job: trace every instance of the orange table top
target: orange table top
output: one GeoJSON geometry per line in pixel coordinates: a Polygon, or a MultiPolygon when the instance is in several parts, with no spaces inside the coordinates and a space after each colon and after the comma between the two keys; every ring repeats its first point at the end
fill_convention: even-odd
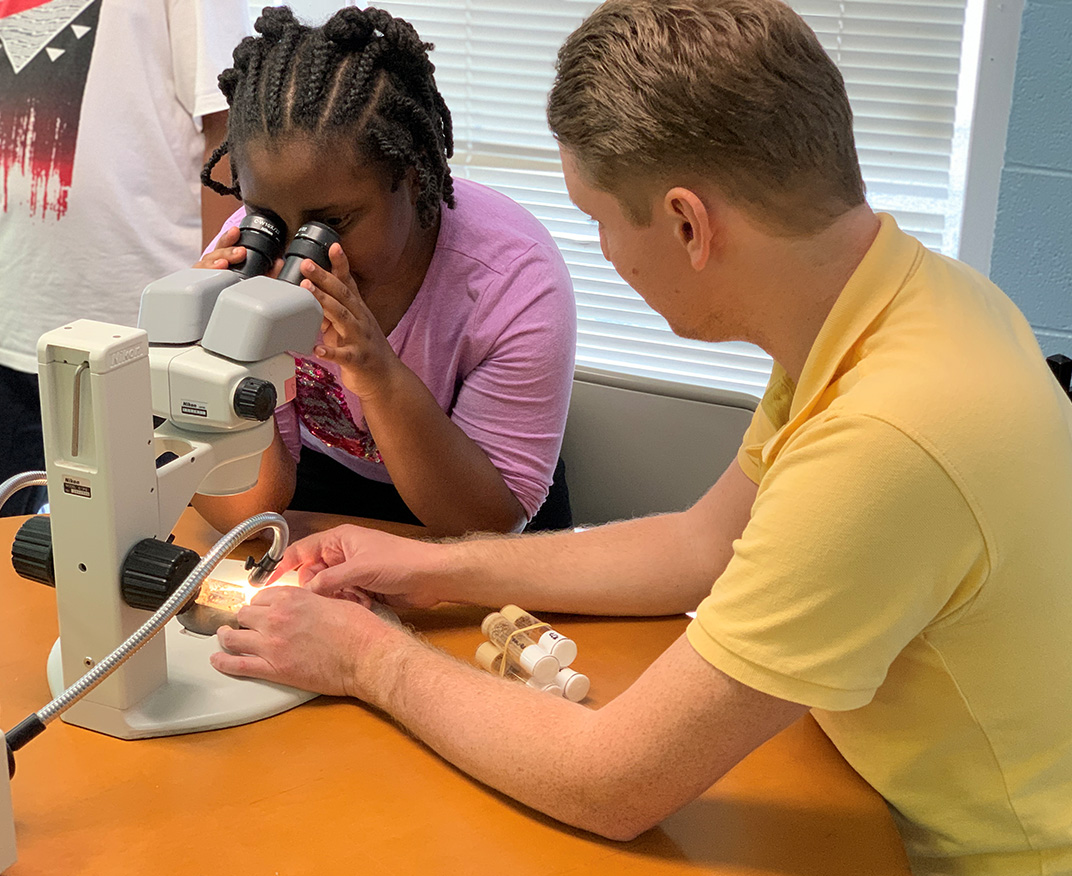
{"type": "MultiPolygon", "coordinates": [[[[812,719],[805,717],[755,751],[704,795],[632,842],[616,843],[561,825],[472,780],[420,744],[381,713],[354,701],[323,696],[283,714],[238,728],[126,742],[57,721],[18,754],[18,771],[12,783],[19,857],[8,876],[51,874],[200,874],[330,874],[375,869],[382,874],[465,874],[469,876],[579,876],[583,874],[686,874],[839,876],[909,874],[905,854],[883,800],[848,766],[812,719]]],[[[0,561],[0,607],[5,626],[0,641],[0,725],[6,730],[50,700],[44,662],[57,633],[54,590],[14,575],[7,549],[0,561]]],[[[686,618],[610,619],[557,615],[553,624],[581,647],[577,667],[593,680],[588,704],[597,709],[623,690],[685,629],[686,618]]],[[[487,609],[444,605],[403,617],[438,647],[468,661],[482,639],[478,626],[487,609]]],[[[189,510],[177,530],[178,542],[203,552],[218,535],[189,510]]],[[[296,536],[345,518],[287,513],[296,536]]],[[[0,544],[9,545],[22,518],[0,519],[0,544]]],[[[372,524],[401,533],[416,529],[372,524]]]]}

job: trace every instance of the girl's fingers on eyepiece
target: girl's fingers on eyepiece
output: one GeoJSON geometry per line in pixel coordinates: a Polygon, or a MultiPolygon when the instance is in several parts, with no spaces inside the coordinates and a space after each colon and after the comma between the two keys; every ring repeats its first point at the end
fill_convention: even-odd
{"type": "Polygon", "coordinates": [[[323,268],[310,260],[306,260],[301,267],[304,278],[302,285],[308,282],[312,284],[325,295],[339,302],[344,307],[348,309],[354,298],[354,294],[347,284],[334,273],[323,268]]]}
{"type": "Polygon", "coordinates": [[[328,256],[334,273],[341,277],[347,277],[349,274],[349,269],[348,260],[341,245],[336,242],[329,247],[328,256]]]}
{"type": "Polygon", "coordinates": [[[301,271],[303,276],[320,286],[326,288],[330,287],[333,282],[342,284],[332,271],[321,266],[311,259],[305,259],[301,265],[301,271]]]}
{"type": "Polygon", "coordinates": [[[233,226],[222,233],[216,241],[217,248],[223,248],[229,246],[233,246],[238,240],[240,236],[240,228],[237,226],[233,226]]]}
{"type": "Polygon", "coordinates": [[[245,257],[245,247],[234,248],[222,247],[204,255],[194,266],[198,268],[215,269],[227,269],[231,264],[242,261],[245,257]],[[236,248],[241,254],[239,257],[235,257],[236,248]]]}
{"type": "Polygon", "coordinates": [[[326,332],[329,327],[339,328],[341,323],[351,324],[356,319],[352,311],[334,295],[318,286],[310,280],[306,279],[301,284],[303,288],[312,293],[320,304],[324,313],[324,321],[321,328],[322,333],[326,332]]]}

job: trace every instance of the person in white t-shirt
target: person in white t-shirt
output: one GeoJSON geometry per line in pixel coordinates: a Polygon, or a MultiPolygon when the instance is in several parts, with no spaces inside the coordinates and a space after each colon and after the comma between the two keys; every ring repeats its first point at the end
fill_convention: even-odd
{"type": "MultiPolygon", "coordinates": [[[[135,326],[141,291],[148,282],[192,263],[238,202],[199,186],[201,164],[225,136],[227,104],[217,85],[217,74],[230,64],[232,48],[251,31],[248,4],[242,0],[51,0],[43,3],[0,6],[0,256],[0,479],[44,467],[35,348],[40,335],[79,317],[135,326]]],[[[21,490],[5,504],[2,514],[34,513],[44,501],[43,488],[21,490]]]]}

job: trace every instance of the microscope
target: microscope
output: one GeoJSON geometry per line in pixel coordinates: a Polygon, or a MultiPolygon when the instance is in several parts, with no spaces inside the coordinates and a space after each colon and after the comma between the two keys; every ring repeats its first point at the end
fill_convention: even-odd
{"type": "MultiPolygon", "coordinates": [[[[37,347],[50,515],[31,518],[20,529],[11,553],[18,574],[55,586],[60,634],[47,661],[48,682],[57,697],[134,635],[191,574],[201,557],[171,543],[171,531],[195,493],[222,496],[246,491],[256,483],[262,454],[275,437],[272,415],[278,402],[295,398],[294,358],[286,351],[312,349],[322,322],[322,309],[313,296],[299,286],[301,261],[307,257],[330,269],[326,250],[338,237],[328,226],[310,222],[296,232],[278,277],[267,276],[283,249],[284,233],[272,220],[252,213],[242,221],[239,245],[246,246],[247,260],[227,270],[184,269],[150,284],[143,291],[137,329],[81,319],[42,335],[37,347]]],[[[219,647],[214,635],[195,634],[176,619],[165,627],[61,714],[66,722],[124,739],[177,734],[237,725],[276,714],[315,696],[282,685],[221,675],[209,665],[208,656],[219,647]]],[[[261,563],[250,572],[251,579],[266,578],[271,566],[261,563]]]]}

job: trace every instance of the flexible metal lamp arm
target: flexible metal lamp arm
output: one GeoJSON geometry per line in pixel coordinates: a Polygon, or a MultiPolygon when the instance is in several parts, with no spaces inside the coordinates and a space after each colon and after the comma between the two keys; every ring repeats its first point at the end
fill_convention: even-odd
{"type": "MultiPolygon", "coordinates": [[[[78,680],[41,709],[26,718],[5,735],[8,750],[9,774],[14,772],[13,752],[18,750],[42,732],[48,724],[94,689],[164,627],[199,590],[203,582],[220,561],[252,535],[270,527],[273,531],[273,542],[258,568],[268,560],[269,570],[278,564],[289,540],[289,526],[281,515],[269,512],[256,515],[237,525],[220,539],[191,572],[180,586],[138,630],[78,680]]],[[[0,495],[11,482],[14,478],[0,486],[0,495]]],[[[35,485],[29,480],[18,487],[35,485]]],[[[40,473],[27,473],[23,478],[40,473]]]]}

